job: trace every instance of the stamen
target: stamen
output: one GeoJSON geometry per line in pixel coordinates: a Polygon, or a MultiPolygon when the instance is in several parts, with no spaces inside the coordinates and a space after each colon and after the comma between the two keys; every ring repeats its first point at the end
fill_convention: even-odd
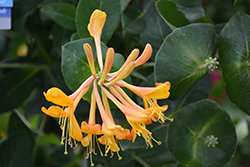
{"type": "Polygon", "coordinates": [[[98,148],[101,155],[102,157],[103,155],[103,154],[100,148],[99,141],[98,143],[97,135],[93,135],[95,136],[98,148]]]}
{"type": "Polygon", "coordinates": [[[122,160],[122,158],[119,154],[119,151],[115,152],[117,153],[118,159],[118,160],[122,160]]]}

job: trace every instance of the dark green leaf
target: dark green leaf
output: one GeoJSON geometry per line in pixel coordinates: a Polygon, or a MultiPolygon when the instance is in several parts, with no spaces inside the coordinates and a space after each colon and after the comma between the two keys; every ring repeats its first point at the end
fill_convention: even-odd
{"type": "MultiPolygon", "coordinates": [[[[97,73],[99,70],[99,66],[96,57],[96,50],[95,46],[94,41],[91,37],[86,39],[82,39],[70,42],[66,44],[62,47],[62,64],[61,66],[63,75],[65,79],[66,83],[71,90],[74,91],[89,77],[92,75],[89,66],[86,55],[83,49],[83,44],[88,43],[92,48],[93,53],[95,58],[95,65],[97,73]]],[[[117,70],[121,66],[124,61],[124,60],[123,56],[119,54],[115,54],[112,69],[111,71],[117,70]]],[[[102,46],[102,54],[104,58],[106,57],[107,47],[106,45],[102,43],[101,48],[102,46]]],[[[84,97],[84,99],[90,101],[90,92],[89,94],[87,93],[84,97]]]]}
{"type": "Polygon", "coordinates": [[[161,15],[172,29],[175,29],[177,27],[181,27],[190,24],[190,22],[189,20],[185,18],[185,16],[182,12],[178,11],[176,4],[170,1],[166,0],[160,0],[159,2],[158,0],[156,4],[157,8],[157,9],[161,15]]]}
{"type": "Polygon", "coordinates": [[[41,10],[44,13],[50,17],[58,24],[67,29],[74,30],[76,29],[75,25],[75,21],[76,7],[68,3],[64,3],[60,2],[62,3],[55,3],[44,6],[41,10]]]}
{"type": "Polygon", "coordinates": [[[140,36],[144,46],[145,45],[149,42],[152,46],[153,50],[153,54],[151,58],[153,60],[154,60],[156,52],[157,52],[165,38],[172,30],[171,29],[161,17],[158,12],[155,6],[155,2],[152,0],[148,0],[148,3],[147,3],[143,12],[144,27],[143,30],[140,35],[140,36]]]}
{"type": "Polygon", "coordinates": [[[15,1],[13,7],[12,12],[12,30],[16,31],[20,31],[23,27],[26,21],[27,17],[33,13],[36,10],[37,6],[41,1],[42,0],[21,0],[19,1],[15,1]]]}
{"type": "Polygon", "coordinates": [[[98,9],[103,11],[106,12],[107,16],[106,22],[102,33],[102,41],[106,43],[111,37],[117,26],[119,22],[120,16],[121,8],[119,0],[80,0],[77,7],[76,20],[76,26],[78,33],[81,38],[85,38],[90,37],[90,35],[87,29],[87,25],[89,24],[89,20],[92,13],[95,9],[98,9]]]}
{"type": "Polygon", "coordinates": [[[205,13],[200,0],[168,0],[171,1],[176,4],[178,11],[180,11],[185,14],[186,18],[191,21],[195,20],[202,17],[205,17],[205,13]]]}
{"type": "Polygon", "coordinates": [[[53,43],[56,49],[59,53],[61,52],[61,48],[65,43],[70,41],[71,35],[75,32],[70,30],[65,29],[57,24],[53,24],[55,25],[53,26],[51,31],[53,36],[53,43]]]}
{"type": "Polygon", "coordinates": [[[121,13],[122,13],[130,2],[132,0],[120,0],[121,8],[121,13]]]}
{"type": "Polygon", "coordinates": [[[201,167],[219,167],[223,166],[231,159],[234,154],[237,145],[235,130],[234,126],[228,114],[217,105],[216,103],[209,100],[203,100],[189,105],[182,109],[178,112],[172,115],[175,120],[170,124],[168,132],[168,147],[170,151],[175,157],[178,162],[184,165],[190,166],[201,167]],[[212,135],[217,138],[218,143],[213,146],[212,145],[208,147],[208,144],[206,143],[207,137],[212,135]]]}
{"type": "Polygon", "coordinates": [[[181,94],[199,78],[206,73],[207,69],[205,68],[201,68],[201,65],[206,62],[204,61],[208,58],[213,56],[216,46],[216,40],[215,29],[213,25],[207,24],[193,24],[181,28],[175,29],[172,34],[167,37],[161,47],[157,53],[155,61],[155,76],[157,82],[163,82],[170,81],[171,85],[171,97],[175,97],[181,94]]]}
{"type": "Polygon", "coordinates": [[[127,7],[123,13],[122,16],[122,25],[124,30],[129,33],[134,34],[139,34],[143,29],[143,25],[142,15],[141,11],[134,7],[127,7]]]}
{"type": "Polygon", "coordinates": [[[9,120],[8,131],[8,135],[7,137],[4,141],[0,143],[0,153],[1,151],[0,158],[0,166],[3,167],[16,167],[17,165],[21,167],[21,166],[30,167],[32,166],[32,153],[34,142],[34,138],[32,133],[26,125],[27,121],[25,124],[26,119],[17,111],[12,113],[9,120]]]}
{"type": "Polygon", "coordinates": [[[0,158],[0,166],[3,167],[14,167],[18,166],[23,167],[32,167],[32,146],[28,133],[25,131],[20,131],[11,135],[5,140],[0,144],[0,153],[1,151],[0,158]]]}
{"type": "Polygon", "coordinates": [[[1,86],[0,93],[0,107],[1,105],[0,113],[1,113],[12,110],[13,109],[20,106],[26,99],[30,94],[35,86],[36,79],[36,75],[38,71],[39,70],[23,69],[16,69],[10,71],[2,77],[0,79],[0,88],[1,86]]]}
{"type": "Polygon", "coordinates": [[[232,17],[228,23],[221,32],[219,40],[219,52],[220,62],[221,66],[227,94],[228,94],[229,98],[235,105],[248,114],[250,114],[249,91],[250,93],[250,76],[249,72],[250,68],[249,58],[250,38],[250,32],[248,27],[250,26],[250,16],[245,14],[240,14],[238,13],[232,17]]]}

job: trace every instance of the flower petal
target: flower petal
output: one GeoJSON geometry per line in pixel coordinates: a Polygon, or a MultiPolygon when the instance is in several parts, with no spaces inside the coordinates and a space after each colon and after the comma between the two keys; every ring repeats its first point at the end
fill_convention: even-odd
{"type": "Polygon", "coordinates": [[[44,95],[47,101],[53,102],[55,104],[62,106],[68,106],[73,104],[73,100],[69,97],[62,91],[59,89],[55,87],[52,88],[47,91],[47,93],[44,92],[44,95]]]}

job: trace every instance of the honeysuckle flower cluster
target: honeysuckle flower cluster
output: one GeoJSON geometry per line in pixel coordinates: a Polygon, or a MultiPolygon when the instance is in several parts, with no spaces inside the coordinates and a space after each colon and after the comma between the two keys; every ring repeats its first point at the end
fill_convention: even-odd
{"type": "Polygon", "coordinates": [[[92,75],[72,94],[68,96],[59,89],[54,87],[48,90],[44,95],[47,101],[53,102],[57,106],[52,106],[47,109],[43,107],[41,110],[48,115],[59,119],[62,131],[61,144],[65,144],[65,154],[68,154],[67,149],[67,143],[72,146],[77,146],[77,141],[81,142],[82,145],[87,148],[88,156],[90,156],[91,166],[93,166],[92,157],[92,153],[95,153],[95,144],[99,149],[102,156],[103,154],[100,148],[100,144],[105,145],[105,150],[104,155],[106,156],[110,151],[112,157],[115,152],[121,160],[119,152],[122,148],[118,140],[132,140],[133,143],[137,136],[142,136],[145,140],[147,146],[153,147],[152,140],[159,144],[161,144],[152,137],[152,133],[146,128],[147,123],[151,125],[152,121],[163,123],[167,120],[173,121],[174,120],[164,116],[163,112],[167,110],[168,106],[160,106],[156,103],[158,99],[165,99],[169,97],[170,82],[160,83],[156,83],[156,87],[140,87],[129,84],[123,80],[132,72],[134,68],[144,64],[150,57],[152,53],[152,48],[150,44],[147,44],[142,54],[139,57],[139,50],[135,49],[132,51],[122,66],[118,71],[110,73],[114,57],[114,49],[110,48],[107,50],[105,63],[103,67],[103,57],[101,49],[101,35],[106,19],[106,13],[96,9],[92,14],[88,26],[89,33],[94,38],[96,49],[98,63],[100,68],[100,72],[96,73],[93,54],[91,46],[87,43],[83,45],[92,75]],[[92,84],[93,86],[88,122],[84,121],[82,122],[80,127],[74,114],[76,108],[80,100],[89,89],[92,84]],[[116,124],[113,118],[109,103],[110,99],[120,110],[125,116],[127,121],[130,126],[128,129],[116,124]],[[143,99],[144,107],[138,105],[128,96],[122,88],[127,88],[143,99]],[[102,124],[96,124],[96,108],[98,108],[102,120],[102,124]]]}

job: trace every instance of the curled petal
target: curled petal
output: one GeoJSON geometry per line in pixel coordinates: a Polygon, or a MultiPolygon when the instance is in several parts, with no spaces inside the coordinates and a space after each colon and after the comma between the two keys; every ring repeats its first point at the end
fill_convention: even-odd
{"type": "Polygon", "coordinates": [[[61,108],[57,106],[50,106],[48,110],[44,107],[41,108],[41,109],[45,114],[55,118],[59,118],[63,116],[69,117],[71,115],[67,112],[66,112],[61,108]]]}
{"type": "Polygon", "coordinates": [[[145,94],[146,95],[150,97],[150,98],[157,99],[164,99],[168,98],[170,94],[169,91],[170,87],[166,85],[162,84],[158,86],[153,90],[145,94]]]}
{"type": "Polygon", "coordinates": [[[152,46],[149,44],[147,44],[141,56],[135,61],[136,65],[136,67],[141,65],[145,63],[150,58],[152,54],[152,46]]]}
{"type": "Polygon", "coordinates": [[[47,93],[43,92],[45,97],[47,101],[53,102],[55,104],[62,106],[68,106],[73,105],[73,100],[69,97],[63,92],[59,89],[55,87],[52,88],[47,91],[47,93]]]}

